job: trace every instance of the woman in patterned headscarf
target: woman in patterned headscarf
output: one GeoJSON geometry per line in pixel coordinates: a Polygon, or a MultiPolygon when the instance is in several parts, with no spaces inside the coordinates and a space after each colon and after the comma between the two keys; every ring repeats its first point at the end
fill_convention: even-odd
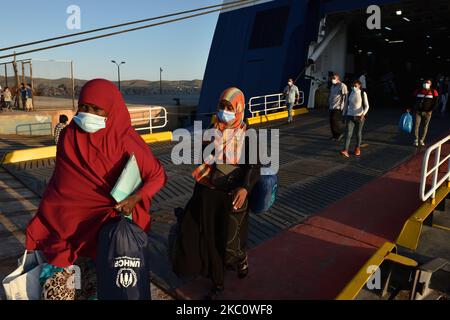
{"type": "Polygon", "coordinates": [[[246,277],[248,270],[248,264],[246,252],[246,245],[248,234],[248,196],[259,177],[260,169],[258,165],[249,163],[248,143],[245,137],[247,125],[244,121],[245,98],[242,92],[236,88],[229,88],[222,93],[214,122],[211,129],[214,133],[214,149],[201,165],[193,171],[192,175],[196,182],[193,195],[187,205],[179,222],[177,240],[174,248],[173,261],[175,273],[181,276],[190,276],[202,274],[212,280],[213,286],[211,293],[208,297],[213,298],[224,289],[224,268],[231,268],[237,271],[240,278],[246,277]],[[242,151],[245,151],[245,159],[241,159],[242,151]]]}

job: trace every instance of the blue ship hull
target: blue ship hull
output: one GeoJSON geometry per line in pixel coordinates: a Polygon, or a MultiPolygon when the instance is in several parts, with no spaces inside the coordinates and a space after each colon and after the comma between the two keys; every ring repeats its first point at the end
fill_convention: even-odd
{"type": "MultiPolygon", "coordinates": [[[[309,44],[313,41],[317,40],[320,20],[330,13],[347,11],[365,8],[373,4],[381,5],[401,1],[383,0],[363,0],[359,1],[341,0],[322,1],[294,0],[275,0],[221,13],[216,28],[207,64],[198,110],[198,119],[206,120],[210,118],[204,114],[215,112],[219,97],[224,89],[231,86],[236,86],[242,89],[246,96],[247,102],[249,97],[271,94],[281,92],[289,77],[297,77],[305,67],[307,61],[309,44]]],[[[301,76],[297,84],[305,93],[307,102],[310,83],[301,76]]]]}

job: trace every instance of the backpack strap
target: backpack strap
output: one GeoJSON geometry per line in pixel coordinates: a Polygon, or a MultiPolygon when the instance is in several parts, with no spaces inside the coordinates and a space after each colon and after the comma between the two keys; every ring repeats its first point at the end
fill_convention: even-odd
{"type": "Polygon", "coordinates": [[[361,88],[361,96],[362,102],[364,109],[368,109],[367,108],[365,97],[368,98],[366,89],[361,88]]]}

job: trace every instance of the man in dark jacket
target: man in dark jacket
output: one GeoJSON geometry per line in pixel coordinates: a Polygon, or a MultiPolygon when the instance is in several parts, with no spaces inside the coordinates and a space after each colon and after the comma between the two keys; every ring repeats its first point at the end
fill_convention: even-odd
{"type": "Polygon", "coordinates": [[[415,101],[414,105],[415,119],[415,138],[414,145],[418,146],[420,142],[420,146],[426,146],[424,142],[428,131],[428,127],[432,116],[432,112],[438,105],[439,101],[438,97],[438,93],[432,86],[432,81],[428,79],[423,82],[422,88],[415,91],[414,93],[415,101]],[[422,135],[419,141],[419,135],[420,125],[423,120],[424,125],[422,135]]]}

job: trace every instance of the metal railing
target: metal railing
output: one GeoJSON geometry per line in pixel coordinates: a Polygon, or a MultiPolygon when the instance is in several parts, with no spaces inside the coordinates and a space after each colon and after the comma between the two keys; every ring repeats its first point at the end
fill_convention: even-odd
{"type": "Polygon", "coordinates": [[[450,135],[435,144],[429,147],[425,153],[423,162],[422,167],[422,172],[420,186],[420,197],[422,201],[427,201],[431,197],[433,203],[435,198],[437,190],[445,183],[450,184],[450,152],[445,156],[441,159],[442,150],[442,146],[450,140],[450,135]],[[448,172],[443,175],[441,179],[439,179],[439,168],[447,162],[448,162],[446,171],[448,172]],[[431,180],[431,184],[430,189],[426,192],[427,182],[427,178],[432,174],[431,180]],[[433,166],[429,169],[429,161],[431,156],[434,151],[434,162],[433,166]]]}
{"type": "MultiPolygon", "coordinates": [[[[268,111],[279,110],[286,108],[286,99],[284,98],[285,94],[283,93],[279,93],[277,94],[273,94],[262,96],[252,97],[249,101],[248,105],[249,109],[253,117],[255,113],[264,113],[266,116],[268,111]]],[[[296,105],[303,105],[305,97],[303,91],[299,91],[299,103],[296,105]]]]}
{"type": "Polygon", "coordinates": [[[132,125],[136,131],[143,131],[148,130],[153,134],[153,130],[163,128],[167,125],[168,121],[167,111],[166,108],[157,106],[159,107],[153,107],[131,108],[129,110],[132,125]]]}
{"type": "Polygon", "coordinates": [[[50,122],[45,122],[41,123],[38,123],[20,124],[16,126],[16,135],[30,135],[28,136],[37,135],[51,135],[52,133],[52,123],[50,122]]]}

